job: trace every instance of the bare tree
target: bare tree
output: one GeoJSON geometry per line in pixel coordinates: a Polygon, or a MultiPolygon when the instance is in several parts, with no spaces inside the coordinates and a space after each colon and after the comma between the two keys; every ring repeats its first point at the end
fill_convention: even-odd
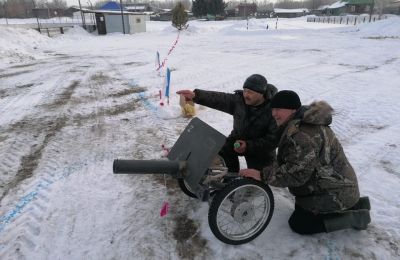
{"type": "Polygon", "coordinates": [[[374,0],[374,8],[373,13],[375,9],[376,11],[376,13],[380,15],[381,17],[382,13],[387,13],[388,11],[388,6],[389,6],[391,1],[389,0],[374,0]]]}

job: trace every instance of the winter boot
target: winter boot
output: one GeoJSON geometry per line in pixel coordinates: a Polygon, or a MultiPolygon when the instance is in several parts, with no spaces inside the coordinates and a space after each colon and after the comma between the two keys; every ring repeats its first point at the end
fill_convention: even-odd
{"type": "Polygon", "coordinates": [[[358,210],[349,210],[339,213],[328,214],[324,219],[325,227],[327,233],[344,229],[353,228],[359,230],[363,230],[367,229],[367,225],[371,222],[369,211],[366,209],[362,209],[358,210]]]}
{"type": "Polygon", "coordinates": [[[360,197],[358,202],[352,207],[348,210],[353,210],[366,209],[370,210],[371,209],[370,200],[369,202],[369,197],[360,197]]]}

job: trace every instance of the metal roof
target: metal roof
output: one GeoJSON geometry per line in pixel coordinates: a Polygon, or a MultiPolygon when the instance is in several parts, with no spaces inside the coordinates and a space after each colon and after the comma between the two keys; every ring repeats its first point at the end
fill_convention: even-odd
{"type": "Polygon", "coordinates": [[[344,3],[353,5],[358,4],[372,4],[372,1],[374,0],[343,0],[340,2],[344,2],[344,3]]]}
{"type": "Polygon", "coordinates": [[[274,12],[277,13],[302,13],[306,12],[306,13],[310,11],[306,8],[290,9],[284,9],[274,8],[274,12]]]}
{"type": "MultiPolygon", "coordinates": [[[[109,2],[98,9],[98,10],[102,10],[115,11],[121,10],[121,8],[119,4],[115,2],[110,1],[112,2],[109,2]]],[[[124,6],[123,9],[123,10],[127,10],[124,6]]]]}

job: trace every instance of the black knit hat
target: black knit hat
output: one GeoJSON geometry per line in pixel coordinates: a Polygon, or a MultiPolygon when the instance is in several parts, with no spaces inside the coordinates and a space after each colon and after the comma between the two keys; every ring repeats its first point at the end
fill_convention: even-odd
{"type": "Polygon", "coordinates": [[[253,74],[246,79],[243,85],[243,88],[246,88],[252,90],[261,94],[263,94],[266,92],[268,83],[267,82],[266,78],[264,76],[257,74],[253,74]]]}
{"type": "Polygon", "coordinates": [[[294,109],[296,110],[300,108],[301,106],[301,102],[299,97],[296,92],[288,90],[282,90],[284,91],[280,91],[271,99],[270,104],[270,108],[294,109]]]}

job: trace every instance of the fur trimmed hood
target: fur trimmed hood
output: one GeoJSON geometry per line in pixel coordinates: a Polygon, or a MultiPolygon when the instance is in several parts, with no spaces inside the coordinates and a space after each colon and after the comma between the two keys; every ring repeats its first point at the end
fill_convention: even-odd
{"type": "Polygon", "coordinates": [[[327,102],[323,101],[314,101],[313,103],[306,107],[309,109],[304,113],[303,120],[303,122],[311,124],[320,125],[324,125],[329,126],[332,122],[332,114],[334,110],[333,109],[327,102]]]}

